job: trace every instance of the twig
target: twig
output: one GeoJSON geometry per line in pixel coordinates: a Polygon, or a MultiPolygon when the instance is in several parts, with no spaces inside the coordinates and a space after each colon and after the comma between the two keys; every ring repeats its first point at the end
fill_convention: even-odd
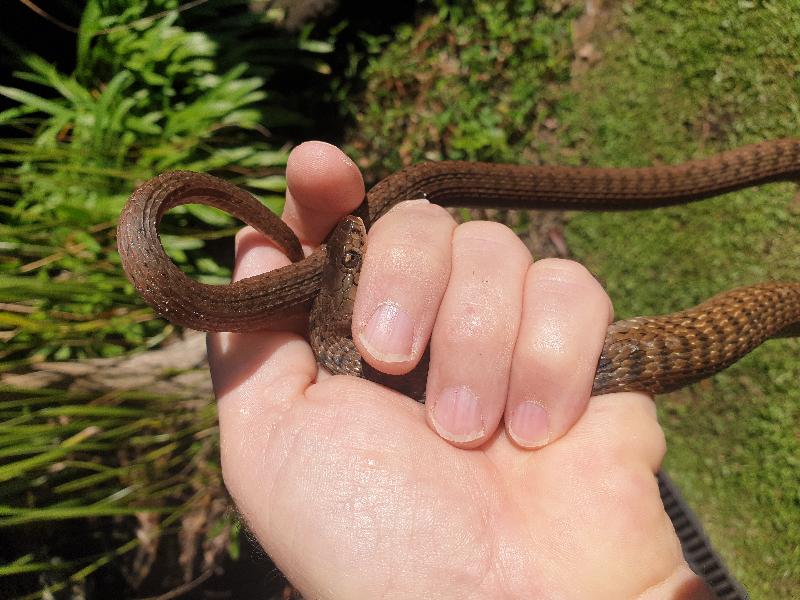
{"type": "Polygon", "coordinates": [[[140,600],[172,600],[181,596],[191,591],[196,588],[208,579],[215,573],[216,569],[215,567],[211,567],[193,580],[175,588],[161,595],[137,599],[140,600]]]}
{"type": "MultiPolygon", "coordinates": [[[[146,17],[141,18],[124,25],[120,25],[92,32],[92,36],[97,36],[119,31],[130,29],[151,22],[174,12],[179,13],[191,9],[208,2],[210,0],[193,0],[179,6],[175,9],[165,10],[146,17]]],[[[24,5],[37,14],[61,28],[73,33],[79,33],[79,29],[63,22],[48,13],[39,7],[31,0],[18,0],[24,5]]]]}
{"type": "Polygon", "coordinates": [[[79,29],[65,23],[54,17],[39,7],[30,0],[20,0],[21,3],[37,14],[61,28],[73,33],[78,33],[79,29]]]}

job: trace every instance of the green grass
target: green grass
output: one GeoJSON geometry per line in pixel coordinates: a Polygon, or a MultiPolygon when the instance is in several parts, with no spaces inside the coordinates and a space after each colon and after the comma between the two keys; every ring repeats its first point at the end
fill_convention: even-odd
{"type": "Polygon", "coordinates": [[[110,392],[103,394],[0,386],[0,536],[8,536],[0,554],[0,588],[19,598],[41,598],[65,589],[83,590],[93,575],[114,559],[122,566],[158,548],[158,537],[166,539],[200,520],[207,525],[187,546],[221,537],[229,540],[230,551],[236,553],[237,534],[226,508],[218,461],[216,412],[214,403],[185,396],[131,391],[110,392]],[[30,575],[37,573],[42,590],[33,592],[30,575]]]}
{"type": "MultiPolygon", "coordinates": [[[[563,117],[566,142],[578,147],[581,158],[595,165],[629,165],[677,161],[768,138],[800,135],[797,70],[800,63],[800,17],[797,3],[776,3],[761,9],[734,2],[681,3],[641,2],[635,12],[618,11],[600,41],[603,60],[577,82],[577,91],[563,117]]],[[[670,442],[666,464],[724,556],[755,598],[791,598],[800,596],[800,386],[799,340],[773,341],[725,373],[692,389],[660,399],[661,417],[670,442]]],[[[685,307],[726,288],[766,280],[800,280],[800,205],[793,199],[795,184],[764,186],[687,207],[627,214],[575,215],[567,231],[570,248],[605,281],[620,316],[663,312],[685,307]]]]}
{"type": "MultiPolygon", "coordinates": [[[[136,185],[161,172],[178,169],[212,172],[253,189],[271,206],[282,202],[283,170],[288,152],[286,142],[271,130],[307,122],[272,87],[277,71],[290,69],[311,78],[329,68],[320,57],[331,50],[329,44],[274,29],[268,16],[251,10],[246,0],[210,3],[184,13],[163,11],[178,6],[177,0],[138,0],[134,2],[86,1],[75,43],[75,69],[64,73],[37,55],[37,48],[19,48],[0,34],[0,43],[17,62],[12,85],[0,85],[0,97],[12,105],[0,113],[0,325],[2,370],[19,369],[34,361],[117,356],[139,348],[156,346],[173,331],[172,326],[152,318],[123,275],[116,250],[115,225],[122,206],[136,185]]],[[[231,216],[206,206],[190,205],[177,208],[165,216],[162,241],[173,260],[192,276],[214,284],[229,280],[229,268],[209,244],[223,235],[231,237],[238,225],[231,216]]]]}
{"type": "MultiPolygon", "coordinates": [[[[569,26],[577,11],[551,3],[513,7],[517,14],[506,16],[512,4],[476,2],[474,8],[445,9],[403,29],[370,66],[363,104],[354,107],[357,127],[349,145],[374,176],[415,160],[447,157],[522,162],[533,160],[604,166],[631,166],[676,162],[763,139],[800,135],[800,3],[654,0],[616,6],[600,20],[591,40],[601,58],[583,74],[570,77],[571,52],[569,26]]],[[[800,340],[772,341],[728,371],[688,390],[657,399],[669,443],[667,465],[725,558],[754,598],[797,598],[800,588],[800,340]]],[[[572,253],[605,282],[619,317],[666,312],[686,307],[727,288],[770,279],[800,280],[800,209],[794,184],[775,184],[684,207],[642,212],[572,215],[565,233],[572,253]]]]}

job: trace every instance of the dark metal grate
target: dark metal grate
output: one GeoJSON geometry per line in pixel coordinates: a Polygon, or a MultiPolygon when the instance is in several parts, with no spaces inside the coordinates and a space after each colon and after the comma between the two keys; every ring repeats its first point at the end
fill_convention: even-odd
{"type": "Polygon", "coordinates": [[[680,540],[684,556],[691,569],[708,584],[720,600],[749,600],[749,595],[730,573],[721,558],[713,548],[710,541],[696,517],[678,491],[676,486],[664,472],[659,472],[657,476],[662,502],[680,540]]]}

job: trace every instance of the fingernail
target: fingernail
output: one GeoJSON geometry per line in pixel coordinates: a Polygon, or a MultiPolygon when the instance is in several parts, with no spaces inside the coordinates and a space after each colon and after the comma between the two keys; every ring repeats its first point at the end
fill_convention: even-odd
{"type": "Polygon", "coordinates": [[[393,303],[383,303],[378,306],[361,332],[360,339],[363,344],[375,358],[387,362],[399,362],[409,360],[412,353],[413,331],[413,323],[411,317],[397,305],[393,303]]]}
{"type": "Polygon", "coordinates": [[[549,439],[548,413],[544,407],[531,401],[526,401],[518,405],[512,414],[509,429],[510,435],[517,444],[526,448],[533,448],[542,446],[548,443],[549,439]]]}
{"type": "Polygon", "coordinates": [[[468,442],[483,436],[484,432],[484,423],[478,400],[469,388],[464,386],[444,389],[434,404],[432,416],[437,432],[448,440],[456,442],[468,442]]]}

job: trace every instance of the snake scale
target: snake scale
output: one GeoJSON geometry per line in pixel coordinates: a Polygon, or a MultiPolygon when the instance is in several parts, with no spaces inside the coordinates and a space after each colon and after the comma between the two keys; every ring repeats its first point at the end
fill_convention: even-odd
{"type": "MultiPolygon", "coordinates": [[[[289,315],[307,311],[312,302],[310,336],[318,361],[333,372],[365,376],[422,399],[428,362],[406,376],[384,376],[363,363],[350,338],[350,318],[368,226],[400,201],[422,197],[444,206],[486,206],[508,208],[600,210],[631,210],[681,204],[768,182],[800,179],[800,140],[782,139],[746,146],[706,158],[675,165],[638,168],[602,168],[496,164],[453,161],[414,164],[387,177],[374,186],[354,215],[343,220],[320,248],[305,258],[295,233],[248,192],[210,175],[181,171],[165,173],[145,182],[133,192],[121,215],[118,228],[118,248],[126,274],[143,298],[159,313],[176,324],[207,331],[254,331],[289,315]],[[169,209],[190,202],[218,207],[257,229],[278,244],[293,262],[286,267],[226,285],[206,285],[188,277],[170,261],[161,244],[157,227],[169,209]]],[[[675,390],[724,369],[770,337],[800,335],[800,282],[770,282],[726,291],[689,310],[656,317],[637,317],[610,324],[592,388],[594,394],[637,390],[655,394],[675,390]]]]}

